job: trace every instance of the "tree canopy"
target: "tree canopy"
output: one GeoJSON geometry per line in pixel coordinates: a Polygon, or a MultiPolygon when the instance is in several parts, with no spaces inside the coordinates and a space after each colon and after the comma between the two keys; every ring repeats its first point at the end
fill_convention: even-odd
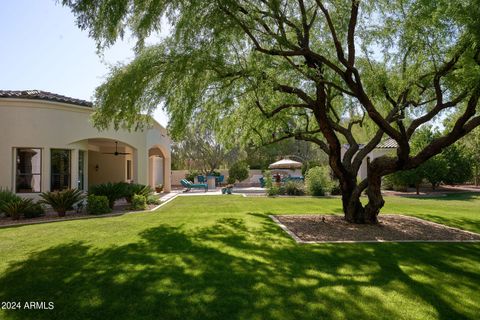
{"type": "Polygon", "coordinates": [[[397,171],[415,168],[455,142],[480,124],[478,101],[480,96],[480,8],[478,1],[386,0],[215,0],[211,1],[129,0],[62,0],[73,10],[80,28],[88,30],[101,49],[110,45],[129,30],[137,40],[137,55],[131,63],[114,68],[106,82],[97,89],[95,124],[102,129],[111,124],[132,127],[145,118],[140,113],[149,113],[162,102],[170,116],[169,129],[174,138],[182,137],[184,127],[191,122],[206,124],[226,141],[261,144],[293,138],[315,143],[328,155],[330,167],[340,181],[345,218],[353,222],[376,222],[378,213],[384,202],[380,193],[381,177],[397,171]],[[438,120],[451,110],[454,117],[452,128],[433,140],[417,153],[412,154],[409,142],[416,130],[424,125],[438,120]],[[368,166],[368,178],[357,183],[356,178],[361,162],[387,136],[398,143],[397,154],[374,159],[368,166]],[[145,45],[147,38],[162,28],[162,19],[167,19],[173,28],[171,34],[154,45],[145,45]],[[364,207],[358,198],[365,189],[370,202],[364,207]],[[357,131],[363,132],[364,141],[358,141],[357,131]]]}

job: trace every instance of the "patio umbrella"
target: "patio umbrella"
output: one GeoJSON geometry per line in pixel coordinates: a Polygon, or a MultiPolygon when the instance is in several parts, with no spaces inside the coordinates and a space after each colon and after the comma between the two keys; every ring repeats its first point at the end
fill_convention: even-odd
{"type": "Polygon", "coordinates": [[[293,169],[302,168],[302,163],[288,159],[283,159],[281,160],[276,162],[269,165],[269,169],[293,169]]]}

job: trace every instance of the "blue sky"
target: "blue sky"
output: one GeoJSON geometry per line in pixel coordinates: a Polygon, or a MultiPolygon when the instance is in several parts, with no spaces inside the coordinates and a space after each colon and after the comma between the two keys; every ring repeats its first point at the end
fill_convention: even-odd
{"type": "MultiPolygon", "coordinates": [[[[2,0],[0,8],[0,89],[7,90],[15,90],[38,89],[81,99],[92,100],[95,88],[103,82],[108,71],[108,66],[120,62],[127,62],[134,56],[131,49],[134,45],[133,39],[126,39],[105,52],[103,59],[97,55],[94,41],[88,37],[88,32],[78,29],[73,16],[69,9],[58,4],[53,0],[2,0]]],[[[168,118],[159,107],[154,116],[163,125],[167,124],[168,118]]]]}

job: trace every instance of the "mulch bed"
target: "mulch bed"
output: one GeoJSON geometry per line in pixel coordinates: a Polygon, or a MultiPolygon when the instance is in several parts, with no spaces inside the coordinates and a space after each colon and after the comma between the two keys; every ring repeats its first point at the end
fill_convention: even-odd
{"type": "Polygon", "coordinates": [[[449,227],[417,218],[400,215],[391,215],[383,214],[379,216],[379,225],[363,225],[351,224],[345,221],[342,216],[336,215],[283,215],[271,216],[275,221],[298,242],[302,243],[329,242],[377,242],[390,241],[394,242],[411,241],[449,241],[453,242],[466,241],[480,241],[480,234],[470,232],[455,228],[449,227]]]}

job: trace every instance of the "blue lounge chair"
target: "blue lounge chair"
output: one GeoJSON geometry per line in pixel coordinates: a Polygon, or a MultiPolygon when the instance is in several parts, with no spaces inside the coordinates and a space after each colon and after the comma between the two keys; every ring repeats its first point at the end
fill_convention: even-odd
{"type": "Polygon", "coordinates": [[[208,185],[205,183],[201,183],[195,184],[185,179],[183,179],[179,182],[181,182],[182,186],[186,188],[187,189],[183,192],[187,192],[189,191],[193,188],[200,189],[204,189],[206,193],[208,189],[208,185]]]}

